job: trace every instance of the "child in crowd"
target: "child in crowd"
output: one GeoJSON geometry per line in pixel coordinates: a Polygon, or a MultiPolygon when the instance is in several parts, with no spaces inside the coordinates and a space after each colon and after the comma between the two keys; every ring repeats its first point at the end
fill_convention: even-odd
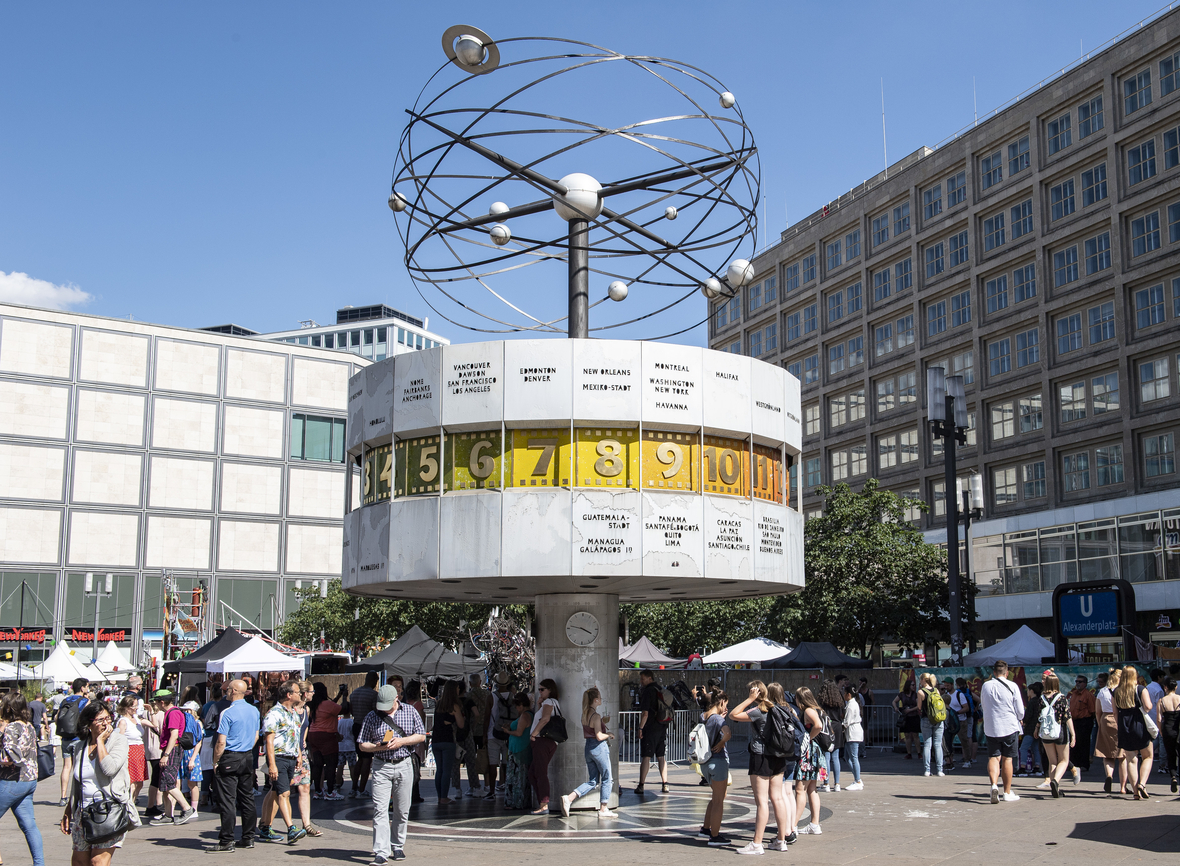
{"type": "Polygon", "coordinates": [[[356,745],[353,730],[353,721],[350,703],[346,699],[342,704],[338,724],[338,730],[340,737],[339,754],[336,772],[336,779],[335,790],[339,791],[343,788],[344,769],[347,764],[350,778],[353,782],[352,789],[348,796],[354,799],[359,795],[355,783],[357,758],[356,745]]]}

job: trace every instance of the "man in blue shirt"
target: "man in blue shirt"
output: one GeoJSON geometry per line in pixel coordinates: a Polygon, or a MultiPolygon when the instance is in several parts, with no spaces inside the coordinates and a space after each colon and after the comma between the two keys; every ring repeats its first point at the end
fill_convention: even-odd
{"type": "Polygon", "coordinates": [[[254,794],[254,767],[252,755],[258,739],[260,724],[259,710],[244,700],[248,687],[242,679],[235,679],[229,683],[227,693],[231,704],[220,713],[214,750],[215,783],[221,818],[221,827],[218,844],[207,849],[211,852],[232,853],[236,847],[253,848],[257,824],[257,815],[254,794]],[[235,847],[234,828],[236,814],[240,809],[242,820],[242,840],[235,847]]]}

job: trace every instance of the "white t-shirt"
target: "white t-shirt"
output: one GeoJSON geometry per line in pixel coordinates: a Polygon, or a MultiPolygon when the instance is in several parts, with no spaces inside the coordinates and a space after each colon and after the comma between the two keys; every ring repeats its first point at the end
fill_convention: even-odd
{"type": "Polygon", "coordinates": [[[970,715],[971,709],[971,705],[969,701],[965,696],[964,690],[956,688],[952,696],[950,706],[958,715],[961,721],[966,721],[970,715]]]}
{"type": "Polygon", "coordinates": [[[1002,682],[994,676],[983,683],[980,697],[984,718],[985,735],[989,738],[1001,738],[1021,733],[1023,728],[1024,705],[1020,695],[1020,687],[1004,678],[1002,682]]]}
{"type": "Polygon", "coordinates": [[[139,724],[124,716],[119,719],[118,726],[118,730],[123,733],[127,740],[129,745],[143,745],[143,737],[142,730],[139,724]]]}
{"type": "Polygon", "coordinates": [[[530,733],[536,733],[541,721],[543,713],[543,707],[548,706],[554,707],[550,715],[556,714],[559,715],[561,714],[560,706],[557,700],[552,698],[548,698],[538,707],[533,719],[530,733]]]}
{"type": "Polygon", "coordinates": [[[1096,693],[1096,700],[1102,713],[1114,713],[1113,695],[1110,687],[1104,687],[1096,693]]]}
{"type": "Polygon", "coordinates": [[[356,745],[353,733],[354,720],[350,717],[345,718],[339,718],[337,726],[338,732],[343,738],[339,744],[338,751],[345,752],[356,752],[356,745]]]}
{"type": "Polygon", "coordinates": [[[84,804],[103,799],[95,773],[95,758],[85,758],[81,763],[82,793],[82,802],[84,804]]]}

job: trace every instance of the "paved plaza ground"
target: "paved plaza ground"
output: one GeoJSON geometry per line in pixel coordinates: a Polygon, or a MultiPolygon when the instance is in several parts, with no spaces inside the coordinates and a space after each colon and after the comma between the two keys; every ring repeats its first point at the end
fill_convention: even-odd
{"type": "MultiPolygon", "coordinates": [[[[921,762],[875,751],[863,764],[864,791],[822,794],[822,836],[801,836],[786,854],[768,851],[765,856],[815,864],[893,864],[1168,863],[1180,863],[1180,797],[1170,794],[1162,776],[1153,773],[1150,801],[1142,802],[1103,794],[1101,769],[1095,764],[1078,788],[1066,783],[1064,800],[1056,800],[1034,787],[1039,779],[1016,779],[1019,803],[991,805],[985,771],[957,769],[943,778],[921,776],[921,762]]],[[[708,798],[690,769],[676,767],[671,773],[670,794],[648,792],[636,797],[637,765],[622,766],[623,797],[618,821],[606,822],[587,815],[534,817],[470,798],[442,809],[431,800],[415,808],[406,850],[408,862],[488,866],[535,863],[670,864],[727,861],[735,850],[708,848],[695,837],[708,798]]],[[[118,866],[193,862],[193,858],[254,864],[367,863],[370,855],[370,809],[367,802],[338,802],[313,801],[313,820],[326,831],[320,839],[305,839],[293,846],[263,845],[229,854],[207,855],[201,849],[216,840],[217,816],[204,813],[184,827],[145,827],[132,833],[112,862],[118,866]]],[[[46,842],[46,863],[68,863],[70,843],[54,826],[60,818],[56,782],[48,779],[39,786],[36,814],[46,842]]],[[[752,837],[754,805],[746,774],[735,771],[723,830],[742,846],[752,837]]],[[[0,820],[0,852],[6,865],[29,863],[27,849],[11,814],[0,820]]],[[[426,781],[423,794],[433,797],[432,785],[426,781]]]]}

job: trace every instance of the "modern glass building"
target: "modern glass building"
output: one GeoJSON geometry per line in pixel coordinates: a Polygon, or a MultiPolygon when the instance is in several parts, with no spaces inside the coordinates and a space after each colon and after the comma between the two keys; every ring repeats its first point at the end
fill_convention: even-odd
{"type": "Polygon", "coordinates": [[[378,361],[394,355],[449,344],[449,340],[427,330],[428,319],[419,319],[382,304],[361,307],[348,306],[338,310],[336,325],[322,325],[310,320],[303,322],[298,330],[278,332],[262,335],[265,339],[284,342],[289,344],[347,351],[373,361],[378,361]]]}
{"type": "Polygon", "coordinates": [[[1141,633],[1172,641],[1180,636],[1180,493],[1175,455],[1180,419],[1180,12],[1168,12],[934,149],[922,148],[783,232],[779,241],[755,258],[756,279],[735,297],[712,303],[710,346],[779,362],[802,381],[805,449],[794,480],[805,514],[821,508],[817,485],[878,478],[883,487],[924,500],[932,507],[922,523],[932,541],[946,539],[943,456],[926,423],[925,370],[936,365],[965,378],[971,428],[957,465],[961,474],[981,473],[986,493],[984,520],[974,523],[971,566],[982,595],[977,605],[983,637],[1004,637],[1023,621],[1048,634],[1051,591],[1060,582],[1119,576],[1135,583],[1141,633]]]}
{"type": "Polygon", "coordinates": [[[95,599],[83,593],[85,573],[114,574],[112,596],[101,601],[98,620],[100,639],[115,638],[138,660],[161,639],[164,571],[170,572],[187,614],[194,599],[204,599],[202,629],[231,624],[271,632],[296,603],[293,590],[305,582],[339,578],[346,485],[344,451],[348,377],[370,362],[361,357],[253,337],[0,304],[0,645],[11,651],[20,619],[21,586],[24,582],[24,658],[39,657],[38,631],[87,646],[94,633],[95,599]]]}

